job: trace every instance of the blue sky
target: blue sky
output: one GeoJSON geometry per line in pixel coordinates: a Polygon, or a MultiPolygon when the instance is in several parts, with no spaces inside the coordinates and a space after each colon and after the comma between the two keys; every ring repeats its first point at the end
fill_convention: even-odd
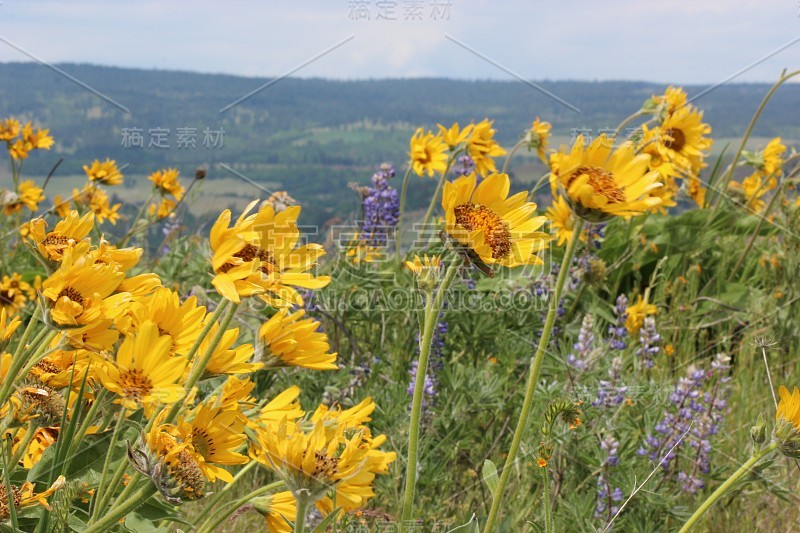
{"type": "MultiPolygon", "coordinates": [[[[352,79],[391,77],[446,77],[468,79],[514,79],[493,61],[528,79],[637,80],[678,83],[714,83],[731,76],[800,36],[800,0],[607,0],[603,2],[575,1],[387,0],[208,1],[108,1],[2,0],[0,7],[0,37],[49,62],[83,62],[117,66],[215,72],[264,77],[282,75],[340,43],[339,47],[298,70],[295,76],[352,79]]],[[[774,81],[783,68],[800,68],[800,41],[737,77],[736,81],[774,81]]],[[[0,61],[26,61],[27,56],[0,41],[0,61]]]]}

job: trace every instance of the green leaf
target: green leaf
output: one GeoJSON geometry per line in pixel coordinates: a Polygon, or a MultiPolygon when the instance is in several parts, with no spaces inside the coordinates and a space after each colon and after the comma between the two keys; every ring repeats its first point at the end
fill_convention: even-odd
{"type": "Polygon", "coordinates": [[[448,533],[479,533],[479,525],[477,517],[474,513],[469,521],[465,524],[457,527],[449,531],[448,533]]]}
{"type": "Polygon", "coordinates": [[[343,507],[337,507],[321,521],[313,531],[316,533],[321,532],[327,531],[328,526],[334,523],[342,508],[343,507]]]}
{"type": "Polygon", "coordinates": [[[482,476],[494,499],[496,496],[497,490],[499,483],[497,468],[491,460],[486,459],[482,468],[482,476]]]}

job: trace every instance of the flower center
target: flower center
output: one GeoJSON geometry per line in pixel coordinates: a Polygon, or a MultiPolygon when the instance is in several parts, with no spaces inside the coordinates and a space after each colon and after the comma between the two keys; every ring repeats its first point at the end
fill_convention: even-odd
{"type": "Polygon", "coordinates": [[[75,289],[71,287],[66,287],[57,296],[56,300],[58,300],[62,297],[66,296],[70,300],[79,304],[79,305],[83,305],[85,300],[81,294],[75,289]]]}
{"type": "Polygon", "coordinates": [[[206,429],[202,428],[194,428],[192,432],[192,445],[197,453],[205,458],[209,457],[214,448],[214,444],[213,440],[208,433],[206,429]]]}
{"type": "Polygon", "coordinates": [[[315,451],[315,457],[316,461],[315,468],[312,474],[314,478],[323,477],[329,479],[333,479],[333,476],[337,473],[339,458],[329,456],[323,452],[315,451]]]}
{"type": "Polygon", "coordinates": [[[169,465],[169,472],[176,481],[183,492],[180,497],[189,500],[193,500],[198,499],[203,496],[204,482],[204,478],[201,470],[197,463],[188,451],[183,450],[178,453],[176,457],[169,465]]]}
{"type": "Polygon", "coordinates": [[[456,223],[469,231],[481,230],[485,241],[492,249],[492,255],[494,259],[502,259],[510,253],[512,244],[511,235],[506,223],[497,213],[482,205],[470,203],[456,206],[454,211],[456,223]]]}
{"type": "MultiPolygon", "coordinates": [[[[268,266],[262,266],[259,270],[268,275],[273,270],[272,266],[276,264],[272,253],[251,244],[247,244],[244,248],[232,256],[241,259],[244,263],[248,263],[257,259],[262,262],[268,263],[268,266]]],[[[226,273],[235,266],[233,263],[229,262],[221,266],[218,270],[222,273],[226,273]]]]}
{"type": "Polygon", "coordinates": [[[596,193],[605,197],[609,203],[620,203],[625,202],[625,195],[623,190],[618,187],[614,178],[613,173],[599,167],[593,166],[583,166],[576,169],[568,181],[568,186],[579,176],[584,175],[588,175],[588,183],[596,193]]]}
{"type": "Polygon", "coordinates": [[[131,369],[121,373],[119,378],[121,387],[123,391],[123,395],[128,398],[138,401],[149,394],[153,388],[151,380],[145,375],[141,369],[131,369]]]}
{"type": "Polygon", "coordinates": [[[60,245],[67,246],[70,239],[62,235],[51,232],[45,238],[40,244],[44,246],[53,245],[60,245]]]}
{"type": "Polygon", "coordinates": [[[680,129],[674,128],[670,128],[663,133],[671,138],[664,141],[664,146],[675,151],[679,153],[686,143],[686,138],[684,134],[680,129]]]}

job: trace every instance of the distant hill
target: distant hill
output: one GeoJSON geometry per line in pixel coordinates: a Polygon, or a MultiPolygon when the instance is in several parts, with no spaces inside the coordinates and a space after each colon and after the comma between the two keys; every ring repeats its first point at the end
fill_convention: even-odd
{"type": "MultiPolygon", "coordinates": [[[[599,82],[541,81],[538,85],[580,109],[580,114],[520,81],[461,81],[441,79],[342,81],[291,78],[276,80],[183,72],[128,69],[62,63],[57,67],[131,112],[127,112],[47,67],[31,63],[0,63],[0,116],[16,115],[49,127],[58,144],[56,150],[26,162],[26,172],[43,173],[60,157],[66,158],[58,175],[80,174],[82,165],[96,158],[110,157],[127,166],[128,175],[144,175],[163,166],[177,166],[188,176],[199,163],[211,164],[211,177],[232,175],[217,164],[225,163],[255,181],[286,190],[308,207],[305,222],[318,224],[335,215],[346,216],[355,207],[355,196],[346,186],[349,181],[367,182],[373,168],[385,160],[403,168],[408,138],[416,126],[434,129],[436,124],[494,118],[500,142],[510,147],[536,116],[552,123],[557,140],[568,142],[574,128],[600,129],[613,127],[638,108],[647,97],[664,89],[663,85],[641,82],[599,82]],[[141,129],[143,148],[123,146],[137,130],[141,129]],[[222,109],[268,82],[273,84],[221,113],[222,109]],[[204,141],[210,145],[219,130],[224,130],[223,148],[206,148],[204,141]],[[148,146],[159,138],[157,129],[169,130],[162,142],[171,148],[148,146]],[[192,129],[184,130],[180,148],[178,128],[194,128],[194,148],[190,144],[192,129]]],[[[708,92],[697,100],[718,139],[740,136],[769,86],[762,84],[726,84],[708,92]]],[[[754,135],[762,137],[780,135],[790,139],[800,139],[800,85],[783,86],[763,113],[754,135]]],[[[433,189],[433,183],[412,188],[411,206],[420,207],[433,189]]],[[[230,194],[241,198],[265,194],[253,187],[230,194]]],[[[708,87],[686,86],[690,98],[708,87]]]]}

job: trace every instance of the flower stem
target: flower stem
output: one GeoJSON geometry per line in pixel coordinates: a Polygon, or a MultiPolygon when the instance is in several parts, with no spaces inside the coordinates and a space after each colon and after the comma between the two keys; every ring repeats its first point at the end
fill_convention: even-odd
{"type": "Polygon", "coordinates": [[[309,506],[312,501],[310,497],[304,496],[302,497],[296,497],[296,517],[294,525],[294,533],[304,533],[305,529],[305,521],[309,506]]]}
{"type": "Polygon", "coordinates": [[[684,533],[690,531],[691,529],[711,506],[744,475],[752,468],[763,458],[768,455],[777,448],[779,444],[777,441],[773,441],[766,447],[756,452],[735,472],[707,498],[688,520],[681,529],[679,533],[684,533]]]}
{"type": "Polygon", "coordinates": [[[501,474],[484,531],[484,533],[490,533],[494,527],[502,501],[503,492],[506,485],[520,447],[523,434],[528,422],[534,395],[546,349],[550,339],[555,321],[558,305],[572,259],[574,255],[584,224],[583,220],[578,218],[575,223],[575,230],[567,246],[557,278],[555,289],[551,294],[547,314],[539,343],[531,364],[522,408],[507,457],[501,474]]]}
{"type": "Polygon", "coordinates": [[[504,162],[501,172],[502,174],[506,174],[509,163],[512,158],[519,149],[526,143],[524,139],[517,142],[511,150],[507,156],[504,162]]]}
{"type": "Polygon", "coordinates": [[[401,222],[405,206],[408,184],[412,170],[412,166],[410,165],[404,177],[401,189],[399,204],[398,219],[395,232],[396,259],[399,264],[401,261],[401,222]]]}
{"type": "Polygon", "coordinates": [[[149,498],[157,492],[157,490],[153,483],[149,482],[129,498],[125,500],[118,506],[113,508],[95,523],[86,528],[82,533],[104,533],[111,530],[117,525],[119,520],[123,518],[132,512],[149,498]]]}
{"type": "Polygon", "coordinates": [[[550,505],[549,482],[549,477],[547,473],[547,467],[542,468],[543,486],[544,497],[545,515],[545,533],[551,533],[553,532],[551,512],[550,505]]]}
{"type": "Polygon", "coordinates": [[[462,259],[457,257],[449,266],[441,284],[432,303],[426,311],[424,328],[421,332],[420,353],[415,380],[411,411],[406,478],[402,511],[402,519],[400,525],[401,531],[412,516],[417,473],[418,451],[418,445],[425,377],[427,372],[428,363],[433,337],[434,330],[443,304],[445,295],[454,278],[462,259]]]}
{"type": "Polygon", "coordinates": [[[6,374],[8,378],[4,380],[0,389],[0,405],[5,405],[10,395],[11,390],[21,369],[25,366],[26,361],[22,356],[25,347],[32,334],[36,324],[41,316],[41,306],[37,306],[26,327],[15,351],[12,357],[10,366],[6,374]]]}
{"type": "MultiPolygon", "coordinates": [[[[98,515],[99,510],[104,506],[103,502],[107,499],[105,493],[107,490],[114,491],[113,487],[106,487],[106,481],[114,452],[114,448],[119,438],[124,420],[126,419],[127,409],[123,408],[118,415],[118,419],[111,437],[101,473],[100,480],[94,495],[94,504],[91,515],[90,524],[94,522],[98,515]]],[[[123,464],[128,461],[123,457],[122,460],[123,464]]]]}
{"type": "Polygon", "coordinates": [[[422,224],[423,232],[428,224],[435,208],[438,199],[440,195],[448,173],[452,164],[455,160],[459,153],[460,153],[464,150],[462,149],[454,151],[447,163],[445,170],[443,171],[435,192],[431,199],[431,200],[422,224]]]}

